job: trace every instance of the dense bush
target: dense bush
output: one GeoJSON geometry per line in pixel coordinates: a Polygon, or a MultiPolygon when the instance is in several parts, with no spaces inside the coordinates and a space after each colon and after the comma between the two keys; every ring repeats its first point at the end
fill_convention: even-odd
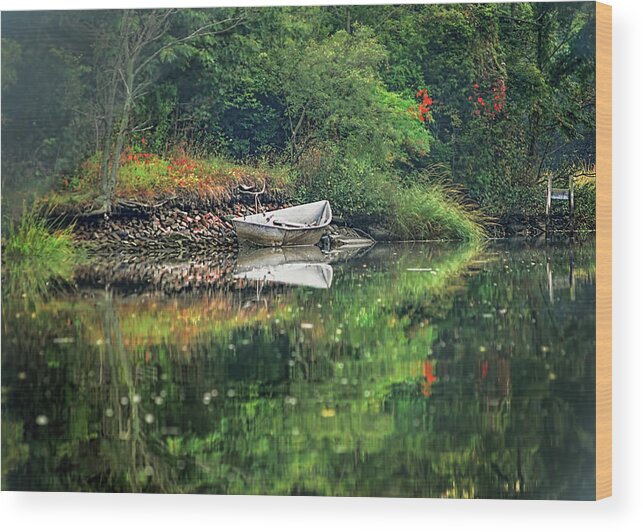
{"type": "Polygon", "coordinates": [[[390,205],[391,191],[393,187],[387,177],[382,175],[382,170],[368,160],[344,156],[339,146],[331,146],[324,149],[310,148],[303,155],[298,163],[299,178],[295,193],[296,199],[303,202],[327,199],[331,204],[335,216],[349,222],[373,220],[381,220],[390,205]]]}
{"type": "Polygon", "coordinates": [[[575,188],[575,206],[576,226],[582,230],[595,230],[596,226],[596,183],[595,179],[578,179],[575,188]]]}

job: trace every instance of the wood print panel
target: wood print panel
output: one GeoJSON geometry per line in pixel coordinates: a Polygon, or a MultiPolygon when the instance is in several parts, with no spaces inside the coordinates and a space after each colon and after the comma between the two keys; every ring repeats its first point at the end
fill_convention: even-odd
{"type": "Polygon", "coordinates": [[[597,362],[596,367],[597,375],[596,404],[597,414],[596,499],[610,496],[612,492],[612,302],[611,210],[612,196],[611,192],[612,168],[612,133],[611,98],[612,70],[611,66],[612,44],[611,7],[597,2],[597,43],[597,230],[597,343],[597,362]]]}

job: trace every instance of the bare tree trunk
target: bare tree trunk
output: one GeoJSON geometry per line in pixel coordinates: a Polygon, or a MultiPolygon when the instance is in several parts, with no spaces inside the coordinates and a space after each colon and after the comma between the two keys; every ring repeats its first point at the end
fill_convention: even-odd
{"type": "Polygon", "coordinates": [[[132,90],[134,82],[134,67],[133,62],[129,60],[127,66],[127,71],[125,85],[125,101],[123,107],[119,128],[112,154],[112,164],[105,186],[105,196],[104,203],[106,212],[110,212],[115,192],[121,153],[126,139],[131,109],[133,101],[133,95],[132,90]]]}
{"type": "Polygon", "coordinates": [[[108,202],[109,190],[109,184],[110,170],[109,166],[112,144],[112,131],[115,113],[116,85],[116,71],[115,69],[112,81],[112,85],[106,109],[105,132],[102,153],[101,176],[101,186],[106,207],[108,202]]]}
{"type": "MultiPolygon", "coordinates": [[[[116,97],[118,89],[118,73],[123,59],[123,50],[126,45],[126,39],[128,39],[129,25],[129,12],[125,10],[121,21],[119,49],[115,61],[111,80],[106,108],[105,136],[103,146],[101,173],[101,186],[103,198],[103,208],[105,212],[110,212],[115,188],[115,180],[110,169],[110,157],[114,154],[112,153],[113,141],[112,131],[116,112],[116,97]]],[[[120,149],[118,153],[120,156],[120,149]]]]}

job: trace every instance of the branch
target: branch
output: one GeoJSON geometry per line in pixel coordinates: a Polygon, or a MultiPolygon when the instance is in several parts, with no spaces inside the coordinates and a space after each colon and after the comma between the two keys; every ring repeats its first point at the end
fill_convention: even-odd
{"type": "Polygon", "coordinates": [[[302,109],[302,112],[298,122],[296,126],[292,132],[292,137],[294,143],[294,141],[296,136],[301,126],[302,125],[306,110],[306,105],[304,105],[302,109]]]}
{"type": "Polygon", "coordinates": [[[160,55],[165,50],[179,44],[187,42],[197,37],[218,35],[227,32],[241,24],[242,21],[246,19],[243,15],[236,19],[230,18],[215,22],[199,28],[186,36],[171,42],[167,43],[159,48],[144,61],[135,70],[135,75],[139,72],[160,55]],[[222,30],[205,33],[208,29],[213,27],[231,21],[235,21],[232,25],[222,30]]]}
{"type": "Polygon", "coordinates": [[[498,17],[510,21],[540,26],[540,21],[544,15],[543,11],[537,18],[533,20],[529,20],[510,16],[501,14],[498,15],[498,17]]]}

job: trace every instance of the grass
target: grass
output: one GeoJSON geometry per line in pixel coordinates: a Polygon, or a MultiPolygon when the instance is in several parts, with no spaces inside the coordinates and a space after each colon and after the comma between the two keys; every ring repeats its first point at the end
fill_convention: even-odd
{"type": "MultiPolygon", "coordinates": [[[[180,151],[164,157],[155,154],[127,149],[121,157],[115,197],[132,200],[149,201],[166,199],[171,197],[192,198],[216,202],[226,201],[237,194],[237,188],[241,184],[261,189],[265,182],[267,193],[274,198],[284,198],[289,196],[294,180],[291,170],[286,166],[269,166],[264,161],[253,165],[230,162],[217,157],[197,158],[180,151]]],[[[91,204],[100,194],[100,177],[101,159],[99,153],[82,164],[77,176],[65,178],[60,188],[46,197],[46,204],[57,211],[78,208],[91,204]]]]}
{"type": "Polygon", "coordinates": [[[39,215],[35,209],[23,208],[23,213],[19,222],[10,224],[6,240],[3,244],[2,260],[3,264],[3,274],[8,286],[7,294],[25,297],[42,297],[57,283],[68,282],[72,279],[74,266],[82,259],[83,253],[73,242],[73,227],[57,228],[43,216],[39,215]]]}
{"type": "Polygon", "coordinates": [[[393,200],[394,207],[390,215],[390,222],[392,230],[401,238],[411,240],[433,239],[456,240],[479,242],[485,238],[484,224],[490,222],[484,215],[469,203],[460,191],[445,184],[439,182],[421,186],[416,185],[398,190],[393,200]]]}

